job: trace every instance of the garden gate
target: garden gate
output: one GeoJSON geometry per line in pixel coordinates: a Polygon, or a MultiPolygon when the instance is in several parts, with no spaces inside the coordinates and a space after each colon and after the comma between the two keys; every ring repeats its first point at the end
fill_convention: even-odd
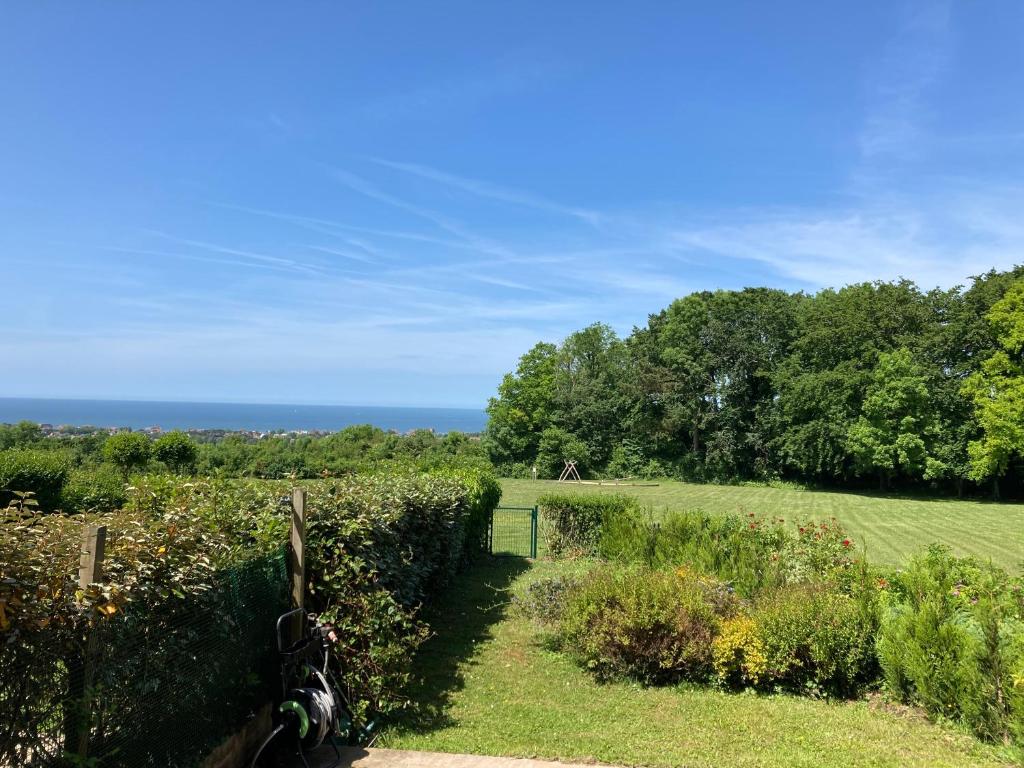
{"type": "Polygon", "coordinates": [[[533,558],[537,556],[538,507],[502,507],[493,509],[488,530],[488,550],[493,555],[510,555],[533,558]]]}

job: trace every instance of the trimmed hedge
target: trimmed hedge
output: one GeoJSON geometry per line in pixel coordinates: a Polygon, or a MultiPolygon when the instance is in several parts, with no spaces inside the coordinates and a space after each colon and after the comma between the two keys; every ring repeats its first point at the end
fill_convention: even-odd
{"type": "Polygon", "coordinates": [[[538,499],[541,532],[548,554],[555,557],[594,555],[598,554],[603,528],[614,518],[637,509],[637,501],[629,496],[607,494],[552,493],[543,495],[538,499]]]}
{"type": "Polygon", "coordinates": [[[62,489],[68,477],[71,465],[69,457],[64,452],[32,449],[11,449],[0,452],[0,507],[5,507],[21,493],[31,493],[36,502],[43,511],[53,511],[60,506],[62,489]]]}
{"type": "MultiPolygon", "coordinates": [[[[189,640],[162,620],[201,605],[228,573],[280,552],[288,537],[289,515],[281,501],[290,485],[276,481],[221,481],[153,476],[134,479],[123,510],[90,514],[88,523],[108,525],[108,540],[103,583],[77,593],[77,565],[84,517],[69,515],[44,515],[29,509],[6,511],[0,525],[0,648],[0,714],[10,705],[12,723],[30,709],[39,715],[31,727],[61,727],[51,714],[61,709],[66,692],[53,682],[61,678],[61,657],[38,650],[81,647],[89,628],[126,616],[148,628],[149,636],[166,652],[189,640]],[[23,701],[30,690],[35,698],[31,708],[23,701]]],[[[338,629],[330,662],[358,716],[366,717],[406,705],[402,694],[414,652],[430,631],[419,616],[419,608],[444,586],[481,541],[476,531],[500,496],[496,482],[487,474],[461,470],[448,473],[360,476],[310,484],[307,511],[307,606],[338,629]]],[[[162,716],[174,720],[172,688],[149,691],[146,701],[167,701],[168,709],[146,712],[151,725],[159,730],[162,716]]],[[[104,726],[107,736],[131,729],[132,706],[110,713],[104,726]]],[[[0,728],[0,764],[18,757],[11,752],[0,728]]],[[[239,690],[251,681],[238,680],[239,690]]]]}

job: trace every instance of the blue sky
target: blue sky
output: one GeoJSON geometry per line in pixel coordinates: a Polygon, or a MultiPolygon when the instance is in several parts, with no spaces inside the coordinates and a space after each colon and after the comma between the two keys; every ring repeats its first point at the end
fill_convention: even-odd
{"type": "Polygon", "coordinates": [[[988,268],[1024,263],[1024,6],[1015,0],[975,3],[818,2],[620,3],[567,2],[459,3],[250,2],[5,3],[0,10],[0,273],[5,304],[0,353],[8,365],[0,395],[362,404],[481,406],[523,350],[601,319],[624,334],[675,298],[695,290],[763,285],[805,290],[902,275],[927,286],[952,285],[988,268]]]}

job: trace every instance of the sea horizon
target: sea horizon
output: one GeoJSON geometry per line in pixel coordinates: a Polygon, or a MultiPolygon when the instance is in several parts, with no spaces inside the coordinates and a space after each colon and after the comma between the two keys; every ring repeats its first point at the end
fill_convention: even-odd
{"type": "Polygon", "coordinates": [[[430,429],[440,433],[452,431],[479,433],[486,427],[487,417],[484,409],[437,407],[292,404],[73,398],[0,397],[0,423],[16,423],[24,420],[57,426],[146,429],[158,426],[161,430],[294,431],[335,431],[358,424],[370,424],[381,429],[405,432],[416,429],[430,429]]]}

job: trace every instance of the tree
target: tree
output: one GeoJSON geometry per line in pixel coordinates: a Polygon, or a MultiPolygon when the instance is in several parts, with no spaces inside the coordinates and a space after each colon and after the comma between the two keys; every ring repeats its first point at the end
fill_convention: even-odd
{"type": "Polygon", "coordinates": [[[498,389],[497,397],[490,399],[487,409],[489,419],[483,440],[494,464],[507,466],[515,463],[530,464],[536,460],[541,432],[550,424],[558,350],[554,344],[538,343],[520,358],[516,371],[505,375],[498,389]]]}
{"type": "Polygon", "coordinates": [[[175,472],[181,474],[194,471],[198,455],[198,448],[194,441],[186,434],[180,431],[172,431],[160,437],[152,444],[153,457],[162,462],[175,472]]]}
{"type": "Polygon", "coordinates": [[[550,478],[557,478],[563,469],[565,460],[578,462],[578,471],[585,474],[590,474],[591,457],[586,443],[567,431],[557,427],[549,427],[543,431],[540,438],[538,455],[536,463],[541,477],[550,478]]]}
{"type": "Polygon", "coordinates": [[[994,497],[999,497],[998,479],[1005,474],[1011,458],[1015,456],[1024,456],[1024,280],[1020,280],[1008,289],[1003,298],[994,304],[987,315],[997,340],[999,347],[965,383],[963,391],[973,404],[982,432],[981,438],[969,444],[970,477],[978,482],[992,478],[994,497]]]}
{"type": "Polygon", "coordinates": [[[767,417],[775,392],[771,374],[791,349],[797,306],[805,297],[771,289],[755,288],[738,291],[702,292],[674,301],[666,311],[650,317],[647,328],[636,330],[629,343],[634,362],[638,392],[634,397],[632,438],[650,446],[657,457],[683,463],[685,473],[696,478],[725,478],[769,474],[773,463],[769,448],[771,422],[767,417]]]}
{"type": "Polygon", "coordinates": [[[146,435],[136,432],[118,432],[107,439],[103,446],[103,455],[106,460],[119,467],[126,477],[134,470],[142,468],[149,462],[152,452],[152,442],[146,435]]]}
{"type": "Polygon", "coordinates": [[[941,473],[941,467],[929,450],[929,444],[935,432],[926,376],[905,347],[892,352],[882,354],[872,374],[859,417],[848,429],[848,442],[858,472],[877,472],[881,490],[885,491],[891,478],[900,474],[912,477],[933,476],[941,473]]]}
{"type": "Polygon", "coordinates": [[[850,474],[851,454],[847,446],[850,428],[857,419],[879,355],[905,346],[916,354],[926,330],[936,321],[920,289],[907,280],[894,283],[861,283],[835,290],[824,290],[801,304],[792,355],[776,372],[775,380],[779,396],[773,407],[777,428],[773,445],[789,471],[807,480],[844,481],[850,474]]]}
{"type": "Polygon", "coordinates": [[[575,436],[584,443],[591,471],[601,472],[610,460],[613,449],[621,441],[626,411],[624,383],[628,375],[629,358],[626,347],[609,326],[596,323],[568,336],[559,349],[556,359],[550,423],[575,436]]]}
{"type": "Polygon", "coordinates": [[[32,447],[43,439],[42,431],[39,425],[31,421],[23,420],[14,425],[0,425],[0,450],[11,448],[23,448],[32,447]]]}

